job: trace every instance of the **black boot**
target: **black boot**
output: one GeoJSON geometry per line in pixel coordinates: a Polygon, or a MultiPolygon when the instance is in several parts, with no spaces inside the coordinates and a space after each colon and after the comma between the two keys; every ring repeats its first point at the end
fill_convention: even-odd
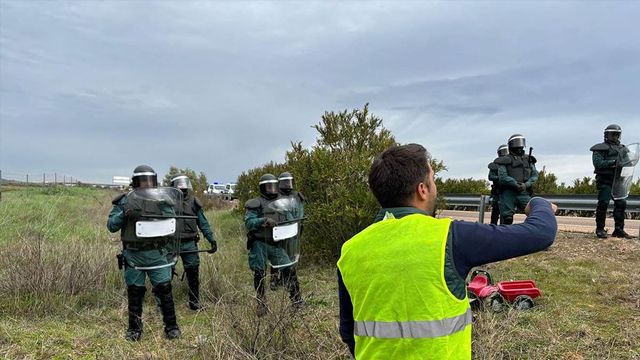
{"type": "Polygon", "coordinates": [[[615,225],[614,231],[612,234],[613,237],[617,237],[622,238],[629,239],[633,238],[629,234],[624,231],[624,227],[626,204],[626,199],[614,200],[614,207],[613,214],[615,225]]]}
{"type": "Polygon", "coordinates": [[[595,214],[596,226],[596,234],[598,238],[606,238],[608,237],[607,233],[605,229],[605,223],[608,203],[603,201],[598,201],[595,214]]]}
{"type": "Polygon", "coordinates": [[[164,326],[165,336],[168,339],[174,339],[180,336],[181,333],[178,326],[176,316],[173,298],[172,295],[172,287],[170,282],[166,282],[157,285],[153,291],[160,300],[160,305],[162,313],[164,326]]]}
{"type": "Polygon", "coordinates": [[[187,278],[188,285],[189,291],[188,295],[189,299],[188,305],[191,310],[199,310],[203,308],[203,306],[199,300],[199,267],[195,267],[193,268],[186,268],[185,271],[187,278]]]}
{"type": "Polygon", "coordinates": [[[128,307],[128,328],[125,337],[126,340],[131,341],[139,341],[141,337],[143,329],[142,317],[142,309],[144,297],[146,291],[146,287],[140,287],[132,285],[127,287],[128,307]]]}
{"type": "Polygon", "coordinates": [[[290,300],[295,308],[302,308],[307,304],[302,300],[301,295],[299,283],[297,276],[297,272],[295,268],[288,268],[283,270],[282,274],[284,278],[285,283],[288,287],[290,300]]]}
{"type": "Polygon", "coordinates": [[[501,216],[501,225],[508,225],[513,224],[513,219],[514,221],[513,215],[509,215],[511,216],[504,216],[506,217],[501,216]]]}
{"type": "Polygon", "coordinates": [[[271,267],[270,274],[270,290],[275,291],[281,283],[280,277],[280,273],[278,269],[271,267]]]}
{"type": "Polygon", "coordinates": [[[266,278],[264,271],[254,271],[254,288],[256,291],[257,304],[257,308],[256,312],[258,317],[261,317],[267,314],[268,310],[266,303],[265,290],[264,282],[266,278]]]}
{"type": "Polygon", "coordinates": [[[499,207],[497,204],[493,204],[491,210],[491,217],[490,224],[492,224],[497,225],[500,216],[499,211],[499,207]]]}

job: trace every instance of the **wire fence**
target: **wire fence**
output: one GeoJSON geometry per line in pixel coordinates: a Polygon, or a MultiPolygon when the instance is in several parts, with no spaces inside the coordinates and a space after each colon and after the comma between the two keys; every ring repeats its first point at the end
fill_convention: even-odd
{"type": "Polygon", "coordinates": [[[80,180],[76,176],[63,173],[59,173],[55,172],[51,173],[46,172],[40,173],[17,173],[0,170],[0,202],[2,199],[2,187],[10,185],[19,186],[81,186],[90,187],[113,188],[123,188],[124,184],[110,184],[90,182],[80,180]]]}
{"type": "Polygon", "coordinates": [[[53,185],[57,184],[66,185],[76,185],[81,182],[78,178],[72,175],[61,173],[29,173],[29,174],[0,171],[0,174],[3,184],[36,185],[53,185]]]}

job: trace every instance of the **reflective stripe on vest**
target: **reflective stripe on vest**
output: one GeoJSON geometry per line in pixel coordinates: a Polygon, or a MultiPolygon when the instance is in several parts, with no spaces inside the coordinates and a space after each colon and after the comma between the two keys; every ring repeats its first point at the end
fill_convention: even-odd
{"type": "Polygon", "coordinates": [[[466,326],[472,323],[472,313],[470,307],[464,314],[454,317],[441,320],[423,321],[390,322],[376,321],[355,321],[354,334],[358,336],[364,336],[380,338],[430,338],[446,336],[464,330],[466,326]]]}

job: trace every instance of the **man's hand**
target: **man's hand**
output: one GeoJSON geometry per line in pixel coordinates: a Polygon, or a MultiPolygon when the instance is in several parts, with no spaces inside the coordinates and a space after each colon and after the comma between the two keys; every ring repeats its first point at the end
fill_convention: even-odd
{"type": "Polygon", "coordinates": [[[523,192],[526,191],[527,188],[525,184],[520,182],[518,183],[517,184],[517,188],[519,192],[523,192]]]}
{"type": "Polygon", "coordinates": [[[272,227],[276,226],[276,221],[270,218],[264,218],[264,220],[262,226],[265,227],[272,227]]]}
{"type": "MultiPolygon", "coordinates": [[[[529,216],[531,210],[530,205],[531,201],[529,201],[529,202],[525,208],[524,212],[526,216],[529,216]]],[[[554,214],[556,213],[558,208],[556,204],[550,202],[552,210],[554,214]]]]}
{"type": "Polygon", "coordinates": [[[217,243],[214,239],[214,241],[211,241],[210,244],[211,248],[206,252],[212,254],[216,252],[217,250],[217,243]]]}

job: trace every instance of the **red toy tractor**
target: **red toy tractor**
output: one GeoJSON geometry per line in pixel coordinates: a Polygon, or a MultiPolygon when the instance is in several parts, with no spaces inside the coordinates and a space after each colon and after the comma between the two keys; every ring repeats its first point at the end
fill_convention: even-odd
{"type": "Polygon", "coordinates": [[[515,310],[525,310],[534,307],[534,299],[542,295],[532,280],[514,281],[502,281],[494,285],[490,274],[484,270],[476,270],[472,273],[470,282],[467,285],[468,293],[473,308],[488,308],[495,312],[499,312],[503,310],[507,304],[511,304],[515,310]]]}

